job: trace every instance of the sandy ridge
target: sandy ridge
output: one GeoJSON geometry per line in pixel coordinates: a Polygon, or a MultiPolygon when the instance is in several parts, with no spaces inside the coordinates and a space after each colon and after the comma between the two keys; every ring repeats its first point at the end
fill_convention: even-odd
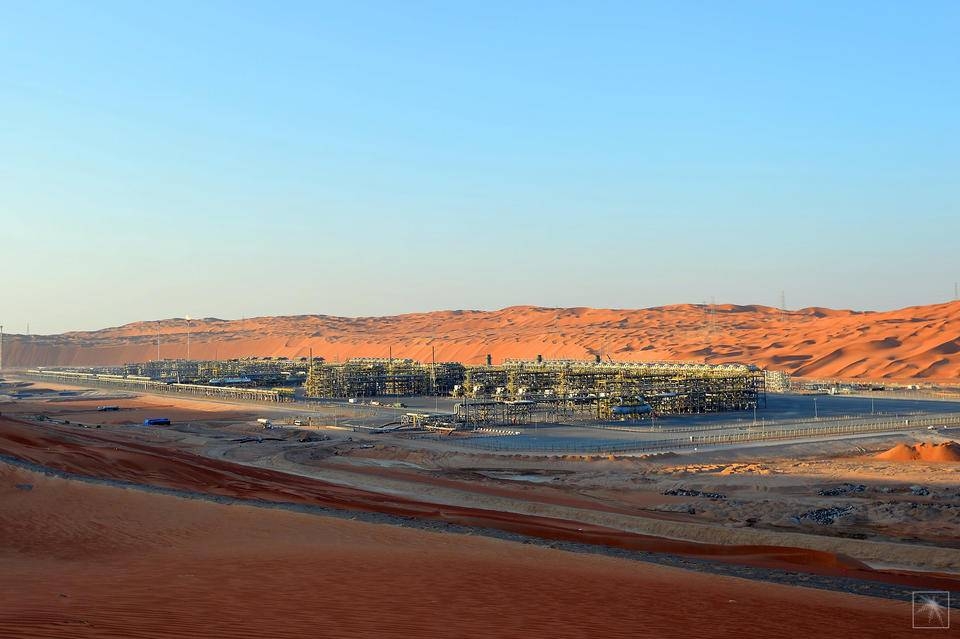
{"type": "MultiPolygon", "coordinates": [[[[442,311],[394,316],[354,318],[317,315],[251,318],[243,320],[198,319],[191,326],[191,356],[205,358],[227,358],[253,355],[303,357],[310,353],[332,360],[361,356],[386,357],[390,347],[394,356],[429,361],[434,348],[438,359],[482,363],[488,353],[497,362],[509,357],[590,358],[601,355],[619,360],[694,360],[714,363],[744,361],[802,376],[881,379],[960,379],[960,301],[881,312],[866,312],[812,308],[785,312],[762,305],[678,305],[636,310],[516,306],[494,311],[442,311]]],[[[8,336],[4,353],[7,366],[114,364],[155,359],[157,322],[140,322],[114,328],[47,336],[8,336]]],[[[184,320],[161,320],[162,357],[185,357],[187,325],[184,320]]]]}

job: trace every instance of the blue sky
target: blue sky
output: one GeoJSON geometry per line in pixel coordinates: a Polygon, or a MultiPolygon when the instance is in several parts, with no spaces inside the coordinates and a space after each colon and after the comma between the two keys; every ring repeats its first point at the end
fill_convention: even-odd
{"type": "Polygon", "coordinates": [[[308,313],[372,315],[455,308],[497,308],[512,305],[635,307],[708,301],[778,305],[782,289],[789,305],[881,309],[948,300],[960,275],[960,81],[960,3],[944,2],[375,3],[265,2],[0,2],[0,264],[4,271],[0,316],[8,331],[54,332],[181,315],[230,317],[308,313]]]}

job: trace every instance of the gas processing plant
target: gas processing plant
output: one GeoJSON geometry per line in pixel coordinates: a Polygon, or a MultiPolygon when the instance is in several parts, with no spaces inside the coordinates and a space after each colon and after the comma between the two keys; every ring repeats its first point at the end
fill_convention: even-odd
{"type": "MultiPolygon", "coordinates": [[[[410,359],[360,358],[334,363],[318,358],[245,358],[222,361],[168,360],[114,367],[74,368],[49,368],[27,371],[31,376],[66,383],[80,383],[139,391],[185,394],[213,399],[283,402],[326,400],[361,405],[380,405],[376,398],[431,397],[457,397],[452,413],[410,412],[400,418],[421,427],[440,426],[449,430],[505,424],[634,421],[660,416],[709,413],[766,408],[766,372],[752,365],[675,362],[633,362],[558,360],[509,360],[494,366],[488,357],[486,366],[468,366],[455,362],[422,363],[410,359]]],[[[391,402],[401,408],[404,402],[391,402]]]]}
{"type": "MultiPolygon", "coordinates": [[[[343,363],[313,362],[305,383],[307,396],[319,398],[354,398],[387,396],[450,395],[466,399],[457,410],[474,412],[477,420],[508,423],[522,422],[524,414],[536,409],[556,412],[558,419],[568,416],[594,417],[601,420],[638,418],[648,414],[689,414],[752,409],[767,404],[764,372],[755,366],[739,364],[709,364],[674,362],[598,362],[563,360],[546,361],[539,358],[535,361],[509,360],[500,365],[466,367],[458,363],[421,363],[406,359],[352,359],[343,363]],[[499,417],[483,417],[488,413],[498,413],[499,417]]],[[[473,421],[469,415],[460,415],[461,420],[473,421]]]]}

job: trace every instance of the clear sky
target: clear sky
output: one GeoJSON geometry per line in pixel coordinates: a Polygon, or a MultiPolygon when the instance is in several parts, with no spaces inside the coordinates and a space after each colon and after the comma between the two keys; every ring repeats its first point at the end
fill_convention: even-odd
{"type": "Polygon", "coordinates": [[[813,305],[877,309],[946,301],[960,277],[960,10],[959,2],[441,2],[0,2],[0,320],[9,332],[55,332],[181,315],[226,317],[311,313],[374,315],[451,308],[491,309],[512,305],[635,307],[706,301],[778,305],[782,289],[789,308],[813,305]]]}

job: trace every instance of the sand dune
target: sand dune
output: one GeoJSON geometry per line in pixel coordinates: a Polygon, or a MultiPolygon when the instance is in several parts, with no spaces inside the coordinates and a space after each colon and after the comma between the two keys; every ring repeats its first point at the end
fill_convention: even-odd
{"type": "Polygon", "coordinates": [[[507,513],[454,506],[444,506],[347,487],[266,469],[247,467],[178,450],[164,449],[116,438],[108,433],[57,431],[0,418],[0,453],[67,472],[182,490],[199,491],[231,498],[251,498],[419,518],[466,526],[479,526],[551,539],[583,541],[636,550],[646,550],[733,559],[738,558],[762,559],[764,565],[795,565],[839,571],[844,574],[861,570],[865,567],[858,562],[828,553],[801,549],[757,546],[726,546],[670,540],[628,533],[604,527],[546,517],[514,515],[507,513]]]}
{"type": "Polygon", "coordinates": [[[960,462],[960,445],[952,441],[940,443],[929,443],[922,442],[915,445],[899,444],[888,450],[875,455],[876,459],[891,461],[953,462],[960,462]]]}
{"type": "MultiPolygon", "coordinates": [[[[258,467],[245,466],[176,449],[135,441],[110,432],[45,426],[0,417],[0,454],[67,473],[236,499],[249,499],[392,516],[472,528],[483,528],[555,541],[586,543],[628,550],[675,554],[735,564],[802,571],[820,575],[860,578],[912,586],[941,584],[936,578],[926,577],[919,580],[910,575],[872,570],[860,561],[835,553],[804,548],[752,544],[730,545],[679,540],[625,531],[607,526],[553,517],[422,501],[385,492],[376,492],[258,467]]],[[[955,586],[954,579],[942,583],[955,586]]]]}
{"type": "MultiPolygon", "coordinates": [[[[714,363],[744,361],[802,376],[885,379],[960,379],[960,301],[884,312],[866,312],[812,308],[786,312],[765,306],[679,305],[637,310],[571,308],[512,307],[496,311],[444,311],[386,317],[349,318],[318,315],[256,318],[239,321],[213,319],[193,320],[191,331],[191,355],[196,358],[227,358],[251,355],[301,357],[313,352],[330,360],[361,356],[386,357],[391,347],[393,356],[429,361],[434,348],[438,359],[482,363],[490,353],[496,363],[507,357],[588,358],[599,356],[622,360],[694,360],[714,363]]],[[[48,336],[8,336],[4,353],[7,366],[114,364],[155,359],[157,322],[141,322],[108,329],[48,336]]],[[[185,357],[187,324],[181,319],[160,321],[162,358],[185,357]]]]}
{"type": "Polygon", "coordinates": [[[225,505],[65,480],[0,464],[0,636],[57,638],[112,637],[278,637],[650,637],[911,636],[909,603],[718,576],[595,555],[585,555],[480,537],[446,534],[238,505],[225,505]]]}

